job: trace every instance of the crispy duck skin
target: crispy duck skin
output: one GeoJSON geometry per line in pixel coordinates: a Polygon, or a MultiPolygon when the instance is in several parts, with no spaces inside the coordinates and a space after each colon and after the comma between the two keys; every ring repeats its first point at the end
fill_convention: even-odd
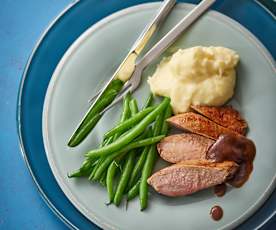
{"type": "Polygon", "coordinates": [[[171,117],[166,120],[172,125],[178,128],[186,130],[215,140],[222,134],[234,134],[239,135],[239,134],[229,129],[217,124],[216,123],[201,115],[193,112],[186,112],[188,113],[179,114],[171,117]]]}
{"type": "Polygon", "coordinates": [[[221,163],[216,163],[204,160],[193,160],[189,161],[184,161],[165,168],[155,173],[148,179],[148,183],[159,193],[171,197],[188,195],[207,188],[223,183],[227,180],[233,176],[238,167],[236,163],[232,161],[225,161],[221,163]]]}
{"type": "Polygon", "coordinates": [[[206,117],[220,125],[232,130],[233,131],[238,133],[245,136],[248,126],[247,122],[243,119],[239,112],[236,110],[231,106],[223,106],[219,107],[211,106],[203,106],[195,105],[190,107],[192,108],[192,109],[206,117]]]}
{"type": "Polygon", "coordinates": [[[205,137],[196,134],[186,133],[181,134],[177,134],[165,137],[157,146],[158,151],[161,158],[171,163],[177,163],[186,160],[195,160],[206,159],[206,154],[209,148],[213,145],[215,141],[205,137]]]}

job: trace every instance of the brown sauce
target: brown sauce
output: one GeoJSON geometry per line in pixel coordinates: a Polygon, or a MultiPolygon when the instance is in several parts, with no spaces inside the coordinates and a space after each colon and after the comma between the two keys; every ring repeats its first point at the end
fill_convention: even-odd
{"type": "Polygon", "coordinates": [[[222,162],[227,160],[236,162],[239,166],[238,170],[232,178],[229,178],[228,183],[235,187],[240,187],[246,182],[250,175],[253,169],[253,161],[256,153],[256,149],[254,143],[250,140],[243,136],[239,135],[227,134],[222,134],[218,139],[210,148],[207,153],[206,156],[207,159],[212,160],[216,162],[222,162]]]}
{"type": "Polygon", "coordinates": [[[225,192],[226,194],[227,187],[225,183],[224,183],[214,186],[214,192],[216,195],[216,196],[220,197],[224,196],[225,192]]]}
{"type": "Polygon", "coordinates": [[[221,219],[223,215],[223,209],[219,206],[215,206],[211,208],[210,213],[211,216],[213,220],[217,221],[221,219]]]}

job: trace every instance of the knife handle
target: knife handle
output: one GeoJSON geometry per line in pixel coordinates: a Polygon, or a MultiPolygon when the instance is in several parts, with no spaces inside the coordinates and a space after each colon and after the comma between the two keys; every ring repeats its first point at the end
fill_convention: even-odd
{"type": "Polygon", "coordinates": [[[216,0],[203,0],[191,11],[174,27],[157,43],[149,50],[139,62],[137,66],[144,68],[148,65],[155,59],[161,55],[182,33],[186,29],[204,13],[216,0]]]}
{"type": "Polygon", "coordinates": [[[167,17],[168,15],[171,11],[176,3],[176,0],[164,0],[164,2],[162,3],[160,8],[159,8],[157,13],[150,23],[147,25],[138,38],[132,47],[130,53],[134,51],[138,56],[142,51],[152,36],[156,31],[162,23],[167,17]]]}

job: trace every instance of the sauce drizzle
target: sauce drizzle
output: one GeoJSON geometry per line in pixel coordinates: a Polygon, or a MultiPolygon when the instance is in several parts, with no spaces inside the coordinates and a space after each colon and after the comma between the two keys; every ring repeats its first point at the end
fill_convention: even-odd
{"type": "Polygon", "coordinates": [[[254,143],[246,137],[239,135],[228,134],[224,134],[219,136],[218,140],[211,146],[206,155],[206,158],[215,162],[222,162],[227,160],[236,162],[239,166],[238,170],[233,177],[228,179],[227,183],[228,183],[235,187],[241,187],[248,179],[253,169],[253,161],[256,153],[256,149],[254,143]]]}

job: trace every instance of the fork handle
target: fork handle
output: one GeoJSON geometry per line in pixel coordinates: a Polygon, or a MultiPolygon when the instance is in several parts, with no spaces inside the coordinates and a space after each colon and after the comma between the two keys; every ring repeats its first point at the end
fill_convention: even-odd
{"type": "Polygon", "coordinates": [[[131,49],[131,53],[132,52],[134,51],[138,56],[142,51],[143,49],[146,45],[152,36],[156,31],[171,11],[175,4],[176,4],[176,0],[164,0],[164,1],[159,9],[157,13],[150,23],[147,25],[138,38],[134,44],[131,49]]]}
{"type": "Polygon", "coordinates": [[[144,68],[148,65],[155,59],[161,55],[181,34],[186,29],[204,13],[216,0],[203,0],[190,12],[174,27],[157,43],[151,48],[137,64],[138,68],[138,64],[143,69],[144,68]]]}

